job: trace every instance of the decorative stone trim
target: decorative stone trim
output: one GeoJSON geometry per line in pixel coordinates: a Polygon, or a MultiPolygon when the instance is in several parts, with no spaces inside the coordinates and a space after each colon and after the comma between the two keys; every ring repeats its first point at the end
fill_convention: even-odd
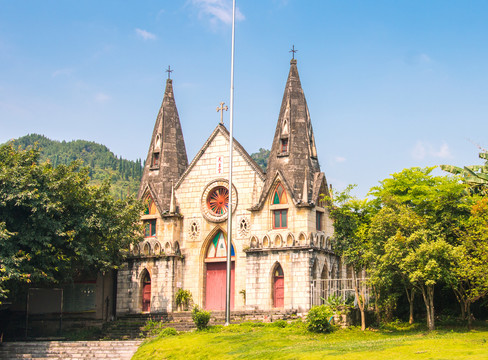
{"type": "Polygon", "coordinates": [[[240,218],[238,222],[239,226],[238,230],[239,234],[241,237],[245,237],[249,235],[251,226],[249,218],[246,216],[244,216],[240,218]]]}
{"type": "Polygon", "coordinates": [[[201,228],[200,225],[200,221],[198,220],[192,220],[189,225],[188,228],[188,235],[191,240],[195,240],[199,237],[201,228]]]}

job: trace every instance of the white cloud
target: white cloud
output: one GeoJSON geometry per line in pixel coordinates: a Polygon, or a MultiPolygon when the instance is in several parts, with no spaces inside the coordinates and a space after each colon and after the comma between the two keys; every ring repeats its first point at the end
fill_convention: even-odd
{"type": "MultiPolygon", "coordinates": [[[[215,23],[219,21],[225,24],[232,24],[232,0],[191,0],[191,2],[199,11],[199,16],[202,18],[208,18],[211,23],[215,23]]],[[[244,20],[245,18],[238,8],[236,8],[236,20],[244,20]]]]}
{"type": "Polygon", "coordinates": [[[135,30],[136,34],[140,37],[145,41],[150,40],[154,40],[158,37],[156,35],[147,31],[142,29],[136,28],[135,30]]]}
{"type": "Polygon", "coordinates": [[[444,159],[447,158],[451,158],[452,156],[450,152],[449,147],[445,142],[438,148],[428,142],[417,141],[411,152],[412,157],[417,160],[422,160],[427,157],[440,158],[444,159]]]}
{"type": "Polygon", "coordinates": [[[340,163],[345,162],[346,160],[346,158],[341,156],[336,156],[334,159],[335,162],[340,163]]]}
{"type": "Polygon", "coordinates": [[[438,151],[435,151],[432,153],[434,157],[443,158],[450,158],[451,156],[451,154],[448,145],[445,143],[443,143],[438,151]]]}
{"type": "Polygon", "coordinates": [[[99,103],[105,103],[111,99],[111,97],[107,94],[102,92],[98,92],[100,93],[95,94],[95,101],[99,103]]]}
{"type": "Polygon", "coordinates": [[[425,147],[421,141],[417,141],[417,142],[414,148],[412,149],[411,154],[414,159],[420,160],[424,159],[426,155],[426,151],[425,147]]]}

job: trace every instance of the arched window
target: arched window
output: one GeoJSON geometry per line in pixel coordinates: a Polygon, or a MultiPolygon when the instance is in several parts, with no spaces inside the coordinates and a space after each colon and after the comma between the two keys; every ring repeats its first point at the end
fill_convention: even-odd
{"type": "MultiPolygon", "coordinates": [[[[223,234],[220,230],[214,237],[209,245],[207,252],[206,259],[225,258],[227,254],[227,242],[223,234]]],[[[233,245],[231,247],[231,257],[235,256],[235,253],[233,245]]]]}
{"type": "Polygon", "coordinates": [[[144,211],[144,215],[152,215],[156,214],[156,206],[151,196],[149,195],[148,194],[144,200],[144,206],[145,204],[144,211]]]}
{"type": "Polygon", "coordinates": [[[286,193],[281,183],[278,183],[278,184],[275,189],[273,197],[273,204],[287,204],[286,193]]]}

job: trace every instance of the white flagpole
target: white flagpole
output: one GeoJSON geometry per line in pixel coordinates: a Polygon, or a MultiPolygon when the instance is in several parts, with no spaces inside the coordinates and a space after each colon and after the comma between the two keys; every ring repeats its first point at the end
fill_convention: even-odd
{"type": "Polygon", "coordinates": [[[229,129],[230,133],[229,146],[229,184],[228,189],[229,193],[228,214],[227,245],[226,293],[225,325],[230,325],[231,292],[231,259],[232,237],[232,206],[233,202],[232,193],[232,177],[233,155],[233,118],[234,96],[234,72],[235,24],[235,18],[236,0],[233,0],[232,29],[231,63],[231,76],[230,99],[230,120],[229,129]]]}

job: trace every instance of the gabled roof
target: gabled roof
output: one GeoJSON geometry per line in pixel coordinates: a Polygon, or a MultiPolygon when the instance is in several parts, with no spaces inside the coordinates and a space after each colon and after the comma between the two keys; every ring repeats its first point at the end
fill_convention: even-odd
{"type": "Polygon", "coordinates": [[[182,130],[174,97],[172,83],[172,79],[166,80],[166,86],[162,104],[159,111],[155,124],[147,156],[139,190],[138,197],[141,198],[148,185],[154,193],[154,199],[157,204],[161,214],[169,210],[171,199],[172,184],[178,180],[188,166],[188,162],[182,130]],[[160,157],[156,165],[152,159],[156,156],[160,157]]]}
{"type": "MultiPolygon", "coordinates": [[[[253,211],[260,210],[264,204],[270,192],[274,187],[278,181],[281,182],[284,187],[287,194],[291,195],[292,193],[291,188],[289,184],[281,171],[282,170],[276,170],[274,176],[271,177],[271,174],[267,174],[267,179],[273,179],[269,183],[269,185],[265,193],[264,188],[261,196],[260,201],[251,208],[249,210],[253,211]]],[[[295,206],[299,206],[299,202],[298,202],[289,195],[290,200],[294,203],[295,206]]]]}
{"type": "MultiPolygon", "coordinates": [[[[198,152],[185,171],[175,185],[175,190],[179,187],[188,174],[192,170],[195,165],[205,152],[215,138],[218,134],[222,134],[229,142],[230,138],[230,133],[226,128],[224,124],[219,123],[202,147],[198,152]]],[[[264,182],[265,179],[265,174],[261,168],[252,158],[237,140],[234,137],[233,144],[234,148],[253,169],[257,174],[264,182]]]]}

